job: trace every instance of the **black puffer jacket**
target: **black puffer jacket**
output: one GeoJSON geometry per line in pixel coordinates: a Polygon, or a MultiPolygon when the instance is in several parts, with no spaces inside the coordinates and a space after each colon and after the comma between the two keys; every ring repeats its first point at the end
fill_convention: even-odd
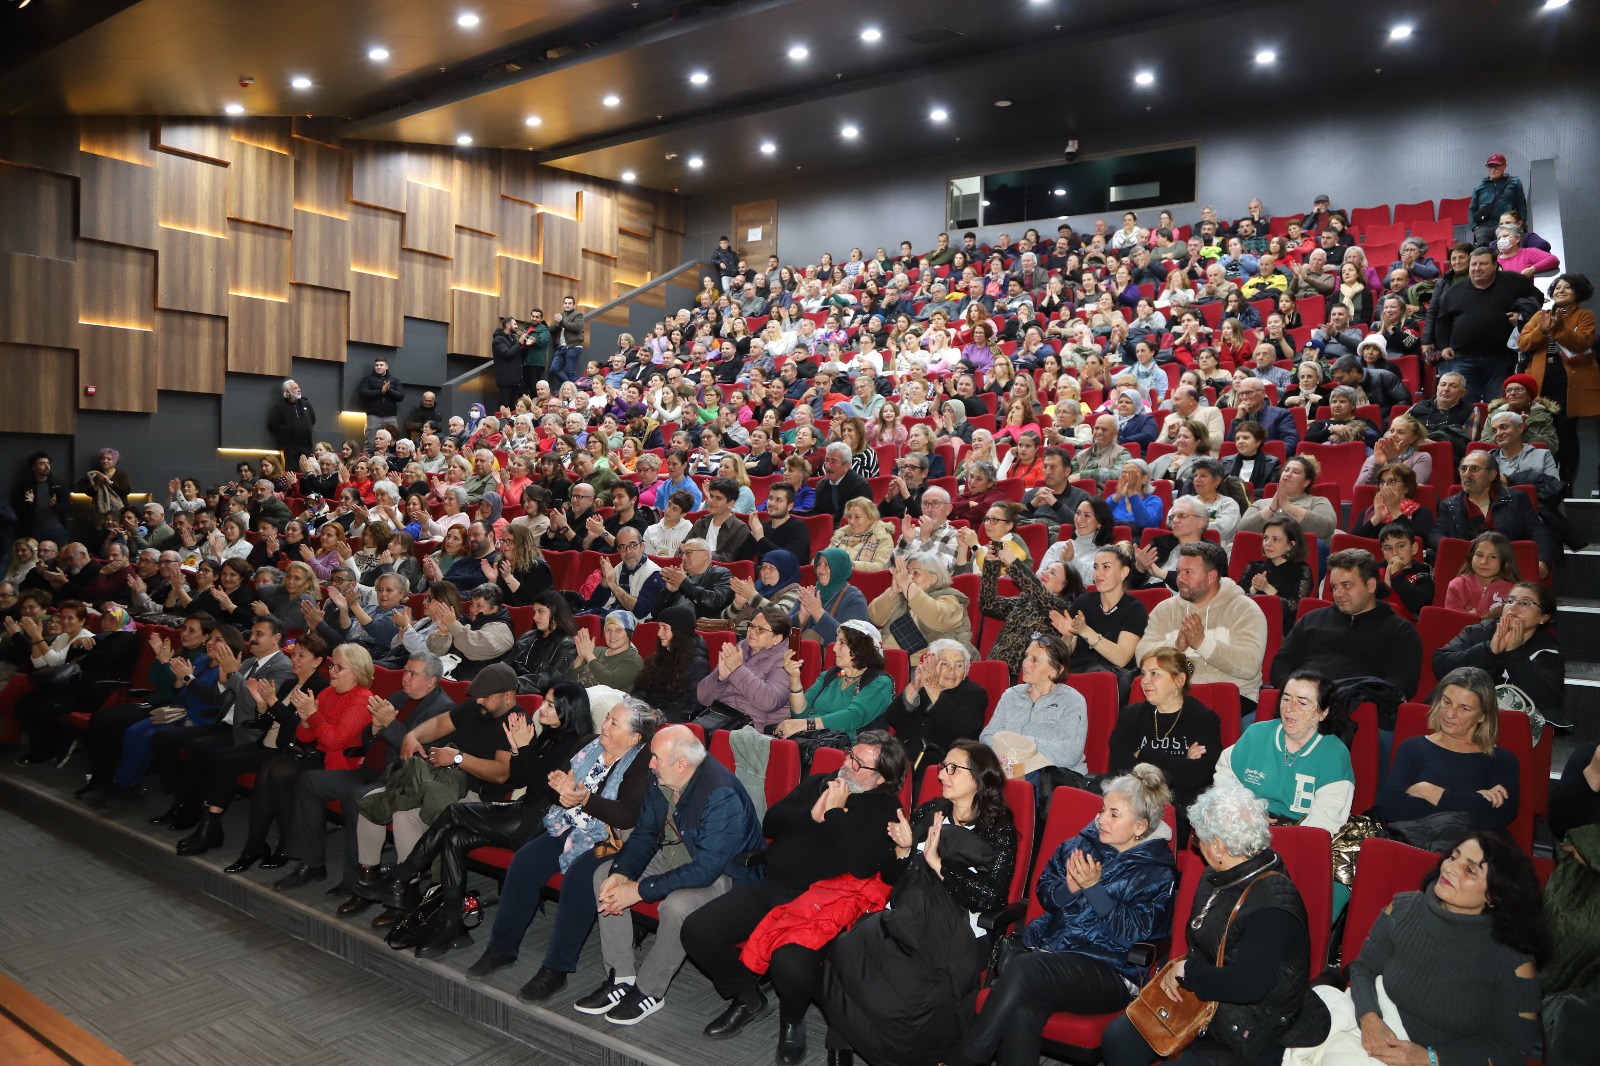
{"type": "Polygon", "coordinates": [[[572,637],[556,632],[546,635],[533,630],[518,638],[507,661],[519,675],[518,692],[543,694],[556,682],[564,679],[576,656],[575,642],[572,637]]]}

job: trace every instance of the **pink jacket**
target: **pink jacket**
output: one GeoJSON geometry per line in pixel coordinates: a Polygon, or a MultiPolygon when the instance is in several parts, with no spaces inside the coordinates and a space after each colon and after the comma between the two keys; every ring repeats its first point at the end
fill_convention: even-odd
{"type": "Polygon", "coordinates": [[[1498,263],[1503,270],[1520,272],[1531,266],[1538,273],[1558,269],[1560,264],[1559,259],[1549,252],[1523,246],[1517,249],[1511,256],[1498,258],[1498,263]]]}

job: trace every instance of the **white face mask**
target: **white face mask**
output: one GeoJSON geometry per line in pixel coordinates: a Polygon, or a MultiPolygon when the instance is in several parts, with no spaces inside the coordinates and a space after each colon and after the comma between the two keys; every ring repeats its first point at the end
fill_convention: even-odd
{"type": "Polygon", "coordinates": [[[1502,237],[1497,239],[1496,243],[1497,249],[1502,256],[1510,251],[1514,243],[1512,239],[1508,237],[1502,237]]]}

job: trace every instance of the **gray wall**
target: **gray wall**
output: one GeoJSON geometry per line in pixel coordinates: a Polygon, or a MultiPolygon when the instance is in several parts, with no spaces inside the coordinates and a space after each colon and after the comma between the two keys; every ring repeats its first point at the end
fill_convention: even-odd
{"type": "MultiPolygon", "coordinates": [[[[1330,101],[1322,94],[1286,97],[1277,112],[1267,103],[1219,113],[1196,106],[1192,120],[1156,122],[1147,127],[1080,134],[1084,156],[1198,142],[1200,203],[1211,203],[1225,219],[1243,214],[1249,198],[1260,195],[1270,213],[1302,212],[1324,191],[1345,208],[1470,195],[1490,151],[1503,151],[1526,183],[1532,159],[1555,158],[1563,225],[1572,269],[1600,275],[1600,251],[1587,236],[1600,230],[1600,139],[1594,123],[1594,102],[1600,95],[1600,78],[1593,73],[1556,73],[1535,84],[1485,76],[1481,89],[1420,77],[1356,104],[1330,101]]],[[[947,156],[893,169],[840,168],[781,183],[740,186],[689,201],[685,248],[707,254],[730,225],[733,204],[777,197],[779,253],[785,262],[813,262],[826,249],[840,262],[851,246],[896,248],[906,238],[920,251],[932,247],[932,235],[947,227],[944,186],[949,178],[1059,161],[1062,141],[1054,139],[1009,151],[947,156]]],[[[1180,223],[1198,219],[1198,204],[1174,204],[1180,223]]],[[[1035,220],[1040,231],[1053,234],[1057,221],[1035,220]]],[[[1031,223],[1024,222],[1003,227],[1016,237],[1031,223]]],[[[1071,216],[1074,226],[1082,229],[1092,217],[1071,216]]],[[[1153,220],[1159,208],[1146,208],[1139,217],[1153,220]]],[[[993,238],[1002,227],[983,228],[982,237],[993,238]]]]}

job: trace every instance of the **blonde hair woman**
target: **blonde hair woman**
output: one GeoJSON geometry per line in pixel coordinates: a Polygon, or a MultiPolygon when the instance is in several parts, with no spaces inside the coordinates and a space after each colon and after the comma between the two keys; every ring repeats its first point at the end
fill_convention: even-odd
{"type": "Polygon", "coordinates": [[[872,571],[888,569],[892,560],[894,540],[888,526],[882,521],[876,505],[866,498],[855,498],[845,505],[843,522],[830,540],[829,547],[846,551],[855,570],[872,571]]]}
{"type": "Polygon", "coordinates": [[[719,461],[718,476],[732,480],[739,486],[738,496],[731,506],[735,513],[748,515],[754,512],[755,504],[751,482],[742,457],[732,453],[724,453],[719,461]]]}

